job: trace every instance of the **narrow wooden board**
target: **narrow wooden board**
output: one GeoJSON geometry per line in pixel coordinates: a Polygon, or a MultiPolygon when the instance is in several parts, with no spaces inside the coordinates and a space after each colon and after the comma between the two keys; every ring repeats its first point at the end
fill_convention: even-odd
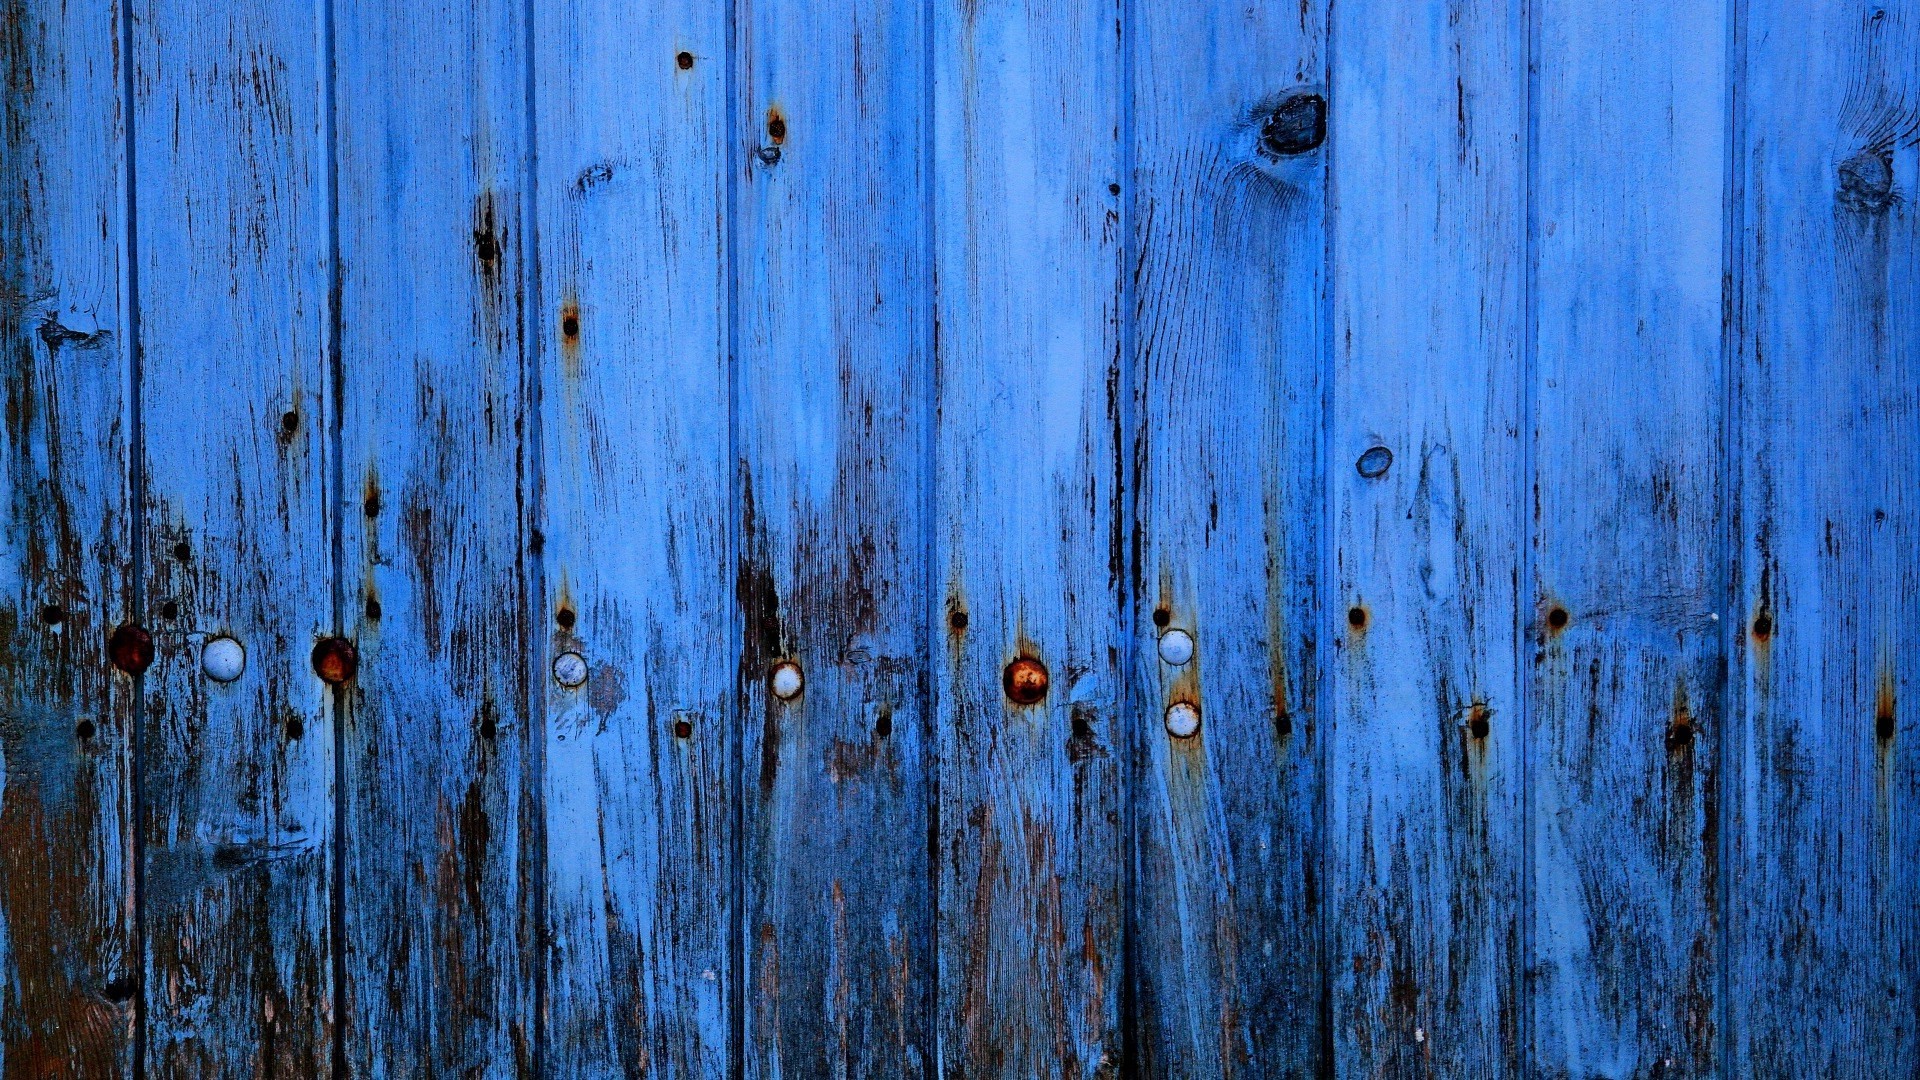
{"type": "Polygon", "coordinates": [[[539,164],[540,310],[538,326],[543,413],[548,650],[535,656],[546,686],[545,811],[549,841],[548,1057],[557,1071],[578,1076],[721,1077],[731,1075],[734,783],[737,629],[731,598],[725,227],[729,139],[727,6],[707,0],[570,0],[553,6],[534,25],[539,164]],[[571,689],[546,672],[554,656],[579,653],[588,679],[571,689]]]}
{"type": "Polygon", "coordinates": [[[344,0],[334,5],[342,410],[340,619],[359,644],[359,678],[347,690],[342,770],[345,1063],[350,1073],[493,1077],[533,1075],[541,817],[533,765],[542,738],[530,715],[526,668],[538,616],[528,574],[530,411],[523,311],[529,238],[522,206],[527,183],[524,5],[514,0],[397,6],[380,0],[344,0]]]}
{"type": "Polygon", "coordinates": [[[1334,8],[1331,108],[1333,405],[1329,446],[1334,573],[1323,618],[1337,646],[1329,660],[1333,741],[1329,763],[1330,970],[1334,1043],[1343,1075],[1511,1076],[1521,1071],[1526,855],[1524,752],[1526,707],[1517,670],[1520,626],[1532,605],[1518,595],[1527,522],[1526,353],[1526,27],[1518,0],[1361,0],[1334,8]],[[1392,454],[1391,466],[1369,478],[1385,462],[1361,459],[1377,446],[1392,454]]]}
{"type": "Polygon", "coordinates": [[[1537,358],[1533,374],[1536,556],[1531,646],[1536,967],[1532,1051],[1540,1076],[1716,1077],[1720,1053],[1720,847],[1724,573],[1722,300],[1727,80],[1725,0],[1614,6],[1557,0],[1539,6],[1535,142],[1537,358]]]}
{"type": "Polygon", "coordinates": [[[132,324],[126,306],[126,203],[120,24],[115,4],[11,0],[0,7],[0,48],[6,71],[0,118],[7,144],[0,158],[0,386],[5,436],[0,452],[0,823],[0,1075],[114,1077],[132,1074],[140,960],[134,935],[135,858],[133,833],[134,683],[108,665],[106,641],[117,626],[140,615],[134,577],[130,482],[132,324]]]}
{"type": "Polygon", "coordinates": [[[1129,627],[1136,685],[1134,736],[1141,763],[1135,792],[1137,1013],[1140,1074],[1165,1077],[1310,1076],[1323,1062],[1322,890],[1317,847],[1323,725],[1318,690],[1323,483],[1320,477],[1327,153],[1323,5],[1292,7],[1137,5],[1132,16],[1134,318],[1132,433],[1139,539],[1129,627]],[[1196,650],[1185,665],[1164,661],[1159,638],[1176,630],[1192,636],[1196,650]],[[1201,726],[1187,738],[1171,735],[1165,718],[1176,706],[1198,706],[1201,726]]]}
{"type": "Polygon", "coordinates": [[[329,480],[328,238],[323,35],[312,7],[264,4],[207,7],[175,0],[148,0],[132,8],[133,126],[139,341],[144,439],[146,591],[158,648],[143,704],[147,1076],[318,1076],[328,1072],[333,1021],[328,935],[333,763],[332,695],[309,665],[314,642],[332,628],[329,480]],[[235,637],[247,652],[245,673],[227,684],[202,674],[202,647],[221,634],[235,637]]]}
{"type": "Polygon", "coordinates": [[[1731,760],[1738,763],[1731,832],[1730,1074],[1755,1078],[1911,1076],[1919,1056],[1920,840],[1911,818],[1920,801],[1920,758],[1911,714],[1920,692],[1913,628],[1920,623],[1920,283],[1920,10],[1913,3],[1758,2],[1747,4],[1740,144],[1741,329],[1734,453],[1739,483],[1736,710],[1731,760]]]}
{"type": "Polygon", "coordinates": [[[930,118],[924,5],[897,0],[857,0],[829,6],[801,0],[747,0],[738,8],[737,184],[737,398],[739,597],[745,641],[741,659],[745,971],[742,1030],[746,1076],[918,1076],[933,1072],[934,906],[929,876],[931,760],[928,697],[927,493],[931,356],[924,150],[930,118]],[[772,696],[769,670],[783,660],[800,665],[805,688],[789,701],[772,696]]]}
{"type": "Polygon", "coordinates": [[[939,324],[934,535],[935,633],[945,644],[932,653],[938,739],[939,1024],[941,1074],[950,1077],[1113,1077],[1119,1075],[1125,834],[1121,800],[1129,732],[1122,715],[1120,612],[1128,540],[1119,482],[1123,382],[1120,355],[1121,55],[1109,4],[943,3],[934,4],[933,226],[939,324]],[[1049,677],[1048,693],[1033,705],[1011,700],[1003,685],[1006,666],[1023,658],[1040,663],[1049,677]]]}

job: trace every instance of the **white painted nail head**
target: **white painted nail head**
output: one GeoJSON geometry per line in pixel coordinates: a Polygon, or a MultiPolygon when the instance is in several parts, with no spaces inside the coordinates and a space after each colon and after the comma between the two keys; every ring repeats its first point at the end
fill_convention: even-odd
{"type": "Polygon", "coordinates": [[[553,676],[556,682],[568,689],[578,688],[587,681],[588,673],[587,662],[579,652],[567,651],[556,657],[552,666],[553,676]]]}
{"type": "Polygon", "coordinates": [[[1192,659],[1194,652],[1194,641],[1190,634],[1180,629],[1171,629],[1163,633],[1159,639],[1158,650],[1162,661],[1174,666],[1184,666],[1192,659]]]}
{"type": "Polygon", "coordinates": [[[1185,702],[1177,702],[1168,708],[1165,715],[1165,725],[1169,733],[1176,738],[1189,738],[1198,731],[1200,724],[1200,713],[1195,705],[1185,702]]]}
{"type": "Polygon", "coordinates": [[[800,667],[792,661],[783,661],[775,666],[771,679],[771,688],[776,697],[782,700],[790,700],[798,695],[802,689],[804,680],[800,667]]]}
{"type": "Polygon", "coordinates": [[[228,683],[235,681],[243,674],[246,664],[245,648],[235,639],[228,636],[218,636],[207,641],[203,647],[202,657],[203,669],[207,676],[217,682],[228,683]]]}

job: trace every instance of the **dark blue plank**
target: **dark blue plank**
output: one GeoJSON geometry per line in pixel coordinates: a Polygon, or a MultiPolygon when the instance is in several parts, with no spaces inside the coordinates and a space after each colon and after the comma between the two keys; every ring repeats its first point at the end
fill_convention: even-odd
{"type": "Polygon", "coordinates": [[[140,959],[135,938],[133,821],[134,683],[107,663],[107,641],[122,621],[137,617],[129,461],[133,333],[126,286],[125,143],[120,36],[123,13],[111,2],[71,3],[13,0],[0,6],[0,53],[5,71],[0,115],[0,392],[5,438],[0,447],[0,1076],[130,1076],[140,959]]]}
{"type": "Polygon", "coordinates": [[[1729,1007],[1732,1074],[1757,1078],[1913,1076],[1919,1059],[1920,837],[1910,822],[1920,799],[1920,764],[1910,706],[1920,692],[1912,629],[1920,620],[1920,241],[1920,10],[1910,2],[1752,0],[1746,10],[1743,93],[1739,105],[1740,342],[1732,451],[1738,486],[1735,701],[1732,761],[1729,1007]]]}

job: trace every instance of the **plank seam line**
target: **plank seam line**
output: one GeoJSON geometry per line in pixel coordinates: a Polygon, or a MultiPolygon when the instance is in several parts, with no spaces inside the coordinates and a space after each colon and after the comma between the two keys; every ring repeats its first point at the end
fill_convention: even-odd
{"type": "Polygon", "coordinates": [[[1528,639],[1535,630],[1540,592],[1536,555],[1540,543],[1537,406],[1539,362],[1539,297],[1538,278],[1540,247],[1539,194],[1541,7],[1547,0],[1521,0],[1525,89],[1523,350],[1521,358],[1519,504],[1520,575],[1516,585],[1513,642],[1518,722],[1520,852],[1519,889],[1521,964],[1516,974],[1516,1011],[1519,1028],[1514,1066],[1519,1077],[1533,1076],[1535,1035],[1534,1020],[1534,974],[1537,961],[1535,876],[1537,865],[1534,779],[1536,674],[1528,639]]]}
{"type": "MultiPolygon", "coordinates": [[[[331,566],[330,617],[333,635],[346,636],[344,503],[345,487],[343,466],[345,381],[344,362],[341,354],[343,285],[340,231],[336,13],[334,0],[318,0],[321,42],[323,197],[326,219],[326,324],[324,339],[330,397],[324,486],[330,505],[327,512],[331,566]]],[[[346,870],[348,769],[347,764],[347,692],[338,686],[328,688],[332,719],[333,787],[330,803],[332,846],[329,870],[328,942],[331,1001],[330,1064],[334,1080],[344,1080],[349,1075],[346,1044],[348,988],[346,965],[346,870]]]]}
{"type": "MultiPolygon", "coordinates": [[[[925,777],[927,926],[925,969],[933,974],[922,986],[924,1059],[932,1064],[933,1075],[944,1075],[941,1040],[940,804],[943,776],[937,692],[935,688],[936,622],[944,605],[934,594],[938,496],[937,424],[941,386],[938,341],[939,311],[936,186],[938,139],[931,135],[921,141],[920,197],[922,222],[920,288],[922,292],[923,374],[927,382],[922,395],[921,432],[920,578],[921,602],[919,695],[929,763],[922,768],[925,777]]],[[[922,0],[920,131],[937,132],[936,0],[922,0]]]]}
{"type": "Polygon", "coordinates": [[[1120,69],[1119,165],[1121,186],[1119,356],[1116,457],[1115,528],[1121,531],[1124,558],[1117,586],[1117,630],[1121,639],[1117,727],[1124,746],[1119,783],[1124,822],[1122,827],[1120,1069],[1122,1076],[1140,1075],[1139,1039],[1138,874],[1137,798],[1144,725],[1140,712],[1139,661],[1137,612],[1138,568],[1141,537],[1138,509],[1138,421],[1136,413],[1138,342],[1136,275],[1139,255],[1137,200],[1136,10],[1133,0],[1118,0],[1118,42],[1120,69]]]}
{"type": "Polygon", "coordinates": [[[723,469],[728,492],[724,543],[729,597],[727,621],[733,636],[733,693],[727,697],[729,829],[728,850],[729,907],[727,919],[727,1014],[728,1037],[726,1075],[737,1079],[745,1076],[746,945],[745,840],[747,787],[744,780],[746,700],[744,656],[747,648],[746,615],[740,594],[742,487],[739,451],[739,281],[737,242],[740,169],[743,165],[741,118],[747,113],[739,96],[739,5],[727,3],[724,32],[725,64],[723,79],[721,167],[725,170],[721,275],[724,310],[723,334],[726,423],[723,469]]]}
{"type": "MultiPolygon", "coordinates": [[[[143,359],[141,355],[138,280],[138,205],[136,159],[136,108],[131,0],[116,3],[122,105],[123,181],[124,339],[128,427],[127,485],[131,572],[129,606],[134,620],[144,625],[146,589],[145,438],[143,418],[143,359]]],[[[130,752],[132,886],[134,911],[130,963],[134,969],[120,977],[132,979],[135,985],[132,1048],[132,1076],[144,1080],[147,1042],[147,921],[145,820],[146,816],[145,763],[145,672],[132,678],[130,752]]]]}
{"type": "MultiPolygon", "coordinates": [[[[1332,642],[1339,641],[1332,614],[1340,605],[1326,603],[1338,588],[1335,539],[1336,489],[1332,476],[1337,362],[1335,336],[1336,243],[1338,210],[1333,175],[1341,124],[1328,123],[1321,166],[1322,240],[1319,405],[1316,474],[1322,489],[1315,494],[1319,512],[1314,535],[1316,572],[1311,607],[1315,665],[1315,703],[1307,718],[1308,730],[1314,731],[1314,834],[1319,886],[1315,919],[1318,989],[1318,1075],[1337,1077],[1337,1043],[1333,1026],[1334,970],[1334,874],[1330,798],[1334,733],[1338,710],[1333,705],[1334,675],[1331,650],[1318,642],[1323,634],[1332,642]]],[[[1340,104],[1334,88],[1337,49],[1335,3],[1330,0],[1325,11],[1322,83],[1332,121],[1340,104]]]]}

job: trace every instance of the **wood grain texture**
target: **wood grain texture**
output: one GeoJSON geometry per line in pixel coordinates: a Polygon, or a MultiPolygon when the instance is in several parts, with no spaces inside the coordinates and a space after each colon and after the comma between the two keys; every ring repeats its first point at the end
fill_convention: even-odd
{"type": "Polygon", "coordinates": [[[145,477],[145,590],[155,614],[156,660],[145,681],[144,789],[147,1076],[318,1076],[328,1071],[333,1020],[329,973],[328,902],[333,770],[331,694],[309,665],[313,642],[331,629],[332,564],[328,510],[328,208],[325,192],[322,34],[314,9],[264,2],[207,8],[177,0],[148,0],[133,7],[133,116],[145,477]],[[217,683],[202,674],[201,648],[216,635],[232,635],[246,648],[246,671],[236,682],[217,683]]]}
{"type": "Polygon", "coordinates": [[[1913,958],[1920,953],[1920,837],[1910,824],[1920,785],[1910,706],[1920,695],[1912,631],[1920,617],[1920,280],[1920,7],[1910,3],[1752,1],[1747,6],[1741,152],[1743,233],[1736,453],[1739,489],[1737,722],[1732,758],[1738,767],[1732,850],[1731,1073],[1755,1078],[1912,1076],[1920,1056],[1920,1005],[1913,958]]]}
{"type": "Polygon", "coordinates": [[[924,152],[928,128],[924,6],[899,0],[855,0],[829,7],[800,0],[752,0],[738,6],[738,138],[745,140],[737,203],[739,598],[746,641],[742,652],[745,971],[746,1076],[925,1076],[932,1072],[933,907],[929,874],[931,733],[928,720],[927,451],[931,379],[924,152]],[[786,702],[770,694],[769,669],[783,659],[801,666],[805,689],[786,702]]]}
{"type": "Polygon", "coordinates": [[[1321,726],[1317,692],[1321,482],[1319,469],[1326,181],[1324,55],[1325,7],[1310,3],[1266,8],[1136,6],[1133,16],[1135,319],[1135,457],[1139,546],[1133,593],[1135,732],[1141,768],[1136,794],[1138,1041],[1143,1075],[1175,1077],[1306,1077],[1321,1068],[1323,989],[1318,854],[1321,726]],[[1158,636],[1175,630],[1192,635],[1196,651],[1184,666],[1162,660],[1158,636]],[[1198,707],[1201,726],[1189,738],[1170,735],[1164,717],[1176,704],[1198,707]]]}
{"type": "Polygon", "coordinates": [[[346,1062],[355,1075],[533,1076],[540,796],[529,763],[542,739],[530,714],[526,669],[535,619],[527,568],[529,414],[523,304],[528,236],[521,205],[528,181],[523,5],[514,0],[398,6],[376,0],[342,0],[334,6],[339,203],[342,523],[341,618],[359,644],[360,678],[341,691],[351,705],[342,742],[346,1062]]]}
{"type": "Polygon", "coordinates": [[[1534,185],[1536,208],[1535,601],[1532,632],[1536,1018],[1530,1037],[1537,1076],[1716,1077],[1719,1047],[1721,780],[1716,749],[1723,727],[1723,549],[1721,298],[1728,83],[1725,48],[1729,13],[1723,0],[1614,7],[1553,0],[1539,7],[1534,185]]]}
{"type": "Polygon", "coordinates": [[[133,760],[134,683],[105,663],[107,636],[135,612],[129,460],[132,337],[126,310],[125,165],[118,12],[113,4],[12,0],[0,6],[0,65],[5,72],[0,114],[0,381],[5,437],[0,447],[0,1077],[131,1075],[139,962],[134,935],[133,760]]]}
{"type": "Polygon", "coordinates": [[[1523,703],[1516,668],[1523,538],[1527,80],[1525,24],[1510,0],[1400,3],[1363,0],[1335,8],[1331,104],[1333,391],[1329,471],[1336,576],[1323,617],[1339,646],[1329,666],[1334,734],[1329,763],[1332,1021],[1341,1072],[1356,1076],[1498,1077],[1520,1072],[1524,844],[1523,703]],[[1360,458],[1377,445],[1394,455],[1384,475],[1364,476],[1360,458]]]}
{"type": "Polygon", "coordinates": [[[946,645],[930,654],[937,703],[940,1071],[944,1077],[1116,1077],[1124,1056],[1120,1026],[1125,838],[1121,803],[1128,734],[1122,715],[1119,608],[1126,566],[1125,508],[1120,501],[1120,52],[1111,4],[991,2],[934,4],[934,220],[938,366],[933,575],[941,594],[933,631],[946,645]],[[1023,657],[1045,665],[1051,686],[1041,702],[1019,705],[1003,689],[1005,666],[1023,657]]]}
{"type": "Polygon", "coordinates": [[[729,121],[726,7],[711,0],[574,0],[552,6],[535,25],[542,281],[540,336],[546,502],[545,563],[552,656],[576,650],[588,663],[588,681],[572,690],[548,678],[545,809],[548,835],[550,1072],[581,1077],[720,1077],[730,1075],[731,930],[738,653],[729,548],[729,403],[724,235],[729,121]]]}

